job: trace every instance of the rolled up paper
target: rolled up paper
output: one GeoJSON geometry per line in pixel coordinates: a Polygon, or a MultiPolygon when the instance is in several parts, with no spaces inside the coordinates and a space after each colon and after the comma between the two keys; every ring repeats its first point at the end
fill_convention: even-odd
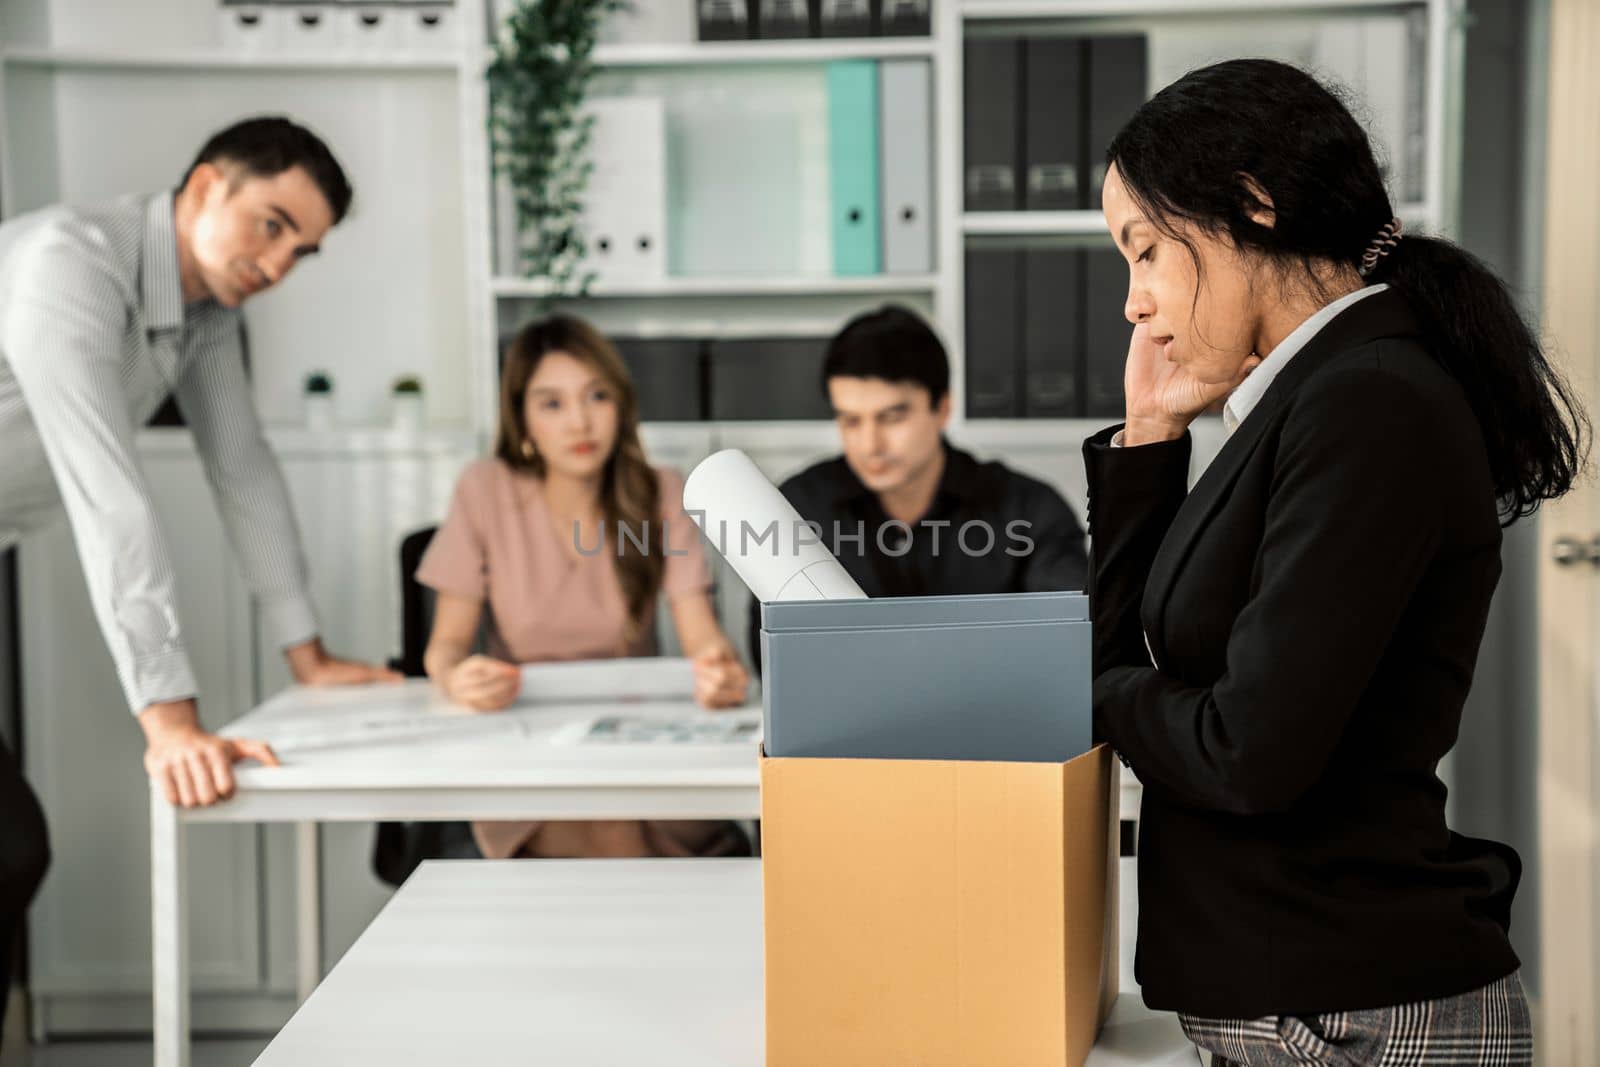
{"type": "Polygon", "coordinates": [[[729,448],[704,459],[687,477],[684,492],[684,507],[705,535],[760,601],[866,599],[865,593],[823,543],[818,530],[801,518],[787,499],[744,452],[729,448]]]}

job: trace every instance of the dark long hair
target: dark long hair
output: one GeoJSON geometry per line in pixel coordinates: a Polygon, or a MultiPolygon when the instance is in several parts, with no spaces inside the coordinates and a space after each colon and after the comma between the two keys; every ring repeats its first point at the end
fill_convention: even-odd
{"type": "MultiPolygon", "coordinates": [[[[1115,165],[1134,202],[1154,224],[1175,236],[1182,225],[1227,238],[1242,251],[1262,256],[1318,292],[1317,266],[1359,267],[1366,248],[1395,214],[1366,133],[1340,100],[1312,76],[1283,62],[1249,59],[1224,62],[1191,72],[1145,103],[1110,143],[1105,163],[1115,165]],[[1271,199],[1272,225],[1252,221],[1264,206],[1250,190],[1251,179],[1271,199]]],[[[1420,323],[1428,350],[1464,389],[1483,434],[1503,521],[1508,524],[1568,490],[1585,465],[1590,434],[1588,418],[1561,373],[1552,366],[1502,281],[1477,258],[1449,241],[1406,234],[1366,278],[1368,283],[1386,282],[1404,297],[1420,323]]]]}
{"type": "Polygon", "coordinates": [[[659,484],[639,437],[639,412],[634,384],[620,353],[598,329],[576,316],[556,313],[529,323],[520,330],[507,350],[502,373],[499,420],[494,455],[513,468],[544,479],[547,467],[541,454],[525,454],[523,446],[530,436],[525,421],[524,397],[541,360],[553,353],[563,353],[593,368],[611,389],[618,408],[617,439],[604,469],[600,500],[605,519],[602,546],[613,534],[618,540],[617,572],[627,610],[626,634],[631,641],[649,624],[648,611],[662,585],[665,567],[665,531],[659,519],[659,484]]]}

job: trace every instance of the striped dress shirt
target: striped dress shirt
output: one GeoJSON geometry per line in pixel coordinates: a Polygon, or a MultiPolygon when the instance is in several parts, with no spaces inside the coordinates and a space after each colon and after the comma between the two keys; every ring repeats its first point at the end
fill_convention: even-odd
{"type": "Polygon", "coordinates": [[[136,452],[136,433],[171,392],[195,438],[210,487],[266,630],[284,648],[316,636],[303,552],[280,468],[265,441],[244,369],[239,313],[208,301],[183,305],[171,192],[123,199],[90,209],[55,207],[16,217],[0,228],[0,550],[65,505],[94,609],[131,709],[198,695],[178,618],[174,571],[136,452]]]}

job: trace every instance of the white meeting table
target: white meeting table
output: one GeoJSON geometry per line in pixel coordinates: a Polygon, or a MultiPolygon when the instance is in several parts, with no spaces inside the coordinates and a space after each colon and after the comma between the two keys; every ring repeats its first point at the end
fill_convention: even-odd
{"type": "MultiPolygon", "coordinates": [[[[765,1061],[761,873],[757,859],[435,861],[426,863],[410,878],[258,1059],[255,1067],[342,1067],[357,1063],[425,1067],[451,1062],[487,1067],[534,1064],[564,1067],[758,1067],[765,1061]]],[[[1172,1014],[1145,1009],[1128,969],[1123,970],[1123,989],[1085,1067],[1199,1067],[1200,1057],[1172,1014]]],[[[1124,948],[1131,948],[1131,931],[1124,920],[1124,948]]]]}
{"type": "MultiPolygon", "coordinates": [[[[295,823],[297,992],[303,1002],[322,977],[318,823],[342,821],[510,819],[759,819],[758,734],[734,744],[577,744],[586,724],[607,714],[680,719],[707,714],[759,717],[758,707],[706,714],[686,700],[516,706],[505,713],[472,714],[446,704],[428,682],[417,680],[391,685],[343,689],[289,688],[224,728],[224,735],[258,738],[275,746],[283,766],[237,765],[237,791],[231,799],[206,808],[176,809],[152,788],[151,823],[154,1042],[156,1067],[189,1067],[190,1030],[184,826],[191,823],[295,823]]],[[[1122,819],[1137,819],[1139,786],[1123,770],[1122,819]]]]}
{"type": "MultiPolygon", "coordinates": [[[[690,702],[536,705],[493,714],[470,714],[445,704],[425,680],[347,690],[290,688],[229,725],[222,733],[265,740],[276,748],[283,766],[238,765],[235,797],[207,808],[176,809],[152,788],[151,825],[154,1034],[155,1067],[188,1067],[190,1042],[184,826],[193,822],[296,823],[297,988],[302,1001],[322,977],[317,823],[336,821],[507,819],[754,819],[759,817],[758,740],[729,744],[579,744],[574,739],[590,720],[612,714],[676,718],[702,713],[690,702]],[[436,716],[438,729],[418,733],[417,720],[436,716]]],[[[726,714],[759,716],[759,709],[749,708],[726,714]]]]}

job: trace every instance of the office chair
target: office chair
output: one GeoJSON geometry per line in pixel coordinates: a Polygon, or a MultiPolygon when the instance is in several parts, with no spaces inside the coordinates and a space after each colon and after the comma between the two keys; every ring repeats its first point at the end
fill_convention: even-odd
{"type": "MultiPolygon", "coordinates": [[[[434,600],[433,592],[416,580],[415,573],[438,527],[429,526],[410,533],[402,539],[399,550],[401,597],[401,652],[388,661],[388,666],[409,677],[425,677],[424,657],[431,629],[434,600]]],[[[465,822],[379,822],[374,840],[372,863],[374,874],[388,884],[397,888],[425,860],[446,856],[446,843],[470,836],[470,828],[465,822]]]]}
{"type": "Polygon", "coordinates": [[[437,526],[429,526],[413,532],[402,539],[399,550],[401,593],[402,646],[400,655],[390,660],[387,666],[409,677],[425,677],[424,656],[430,632],[434,598],[432,592],[415,579],[415,573],[436,531],[437,526]]]}

